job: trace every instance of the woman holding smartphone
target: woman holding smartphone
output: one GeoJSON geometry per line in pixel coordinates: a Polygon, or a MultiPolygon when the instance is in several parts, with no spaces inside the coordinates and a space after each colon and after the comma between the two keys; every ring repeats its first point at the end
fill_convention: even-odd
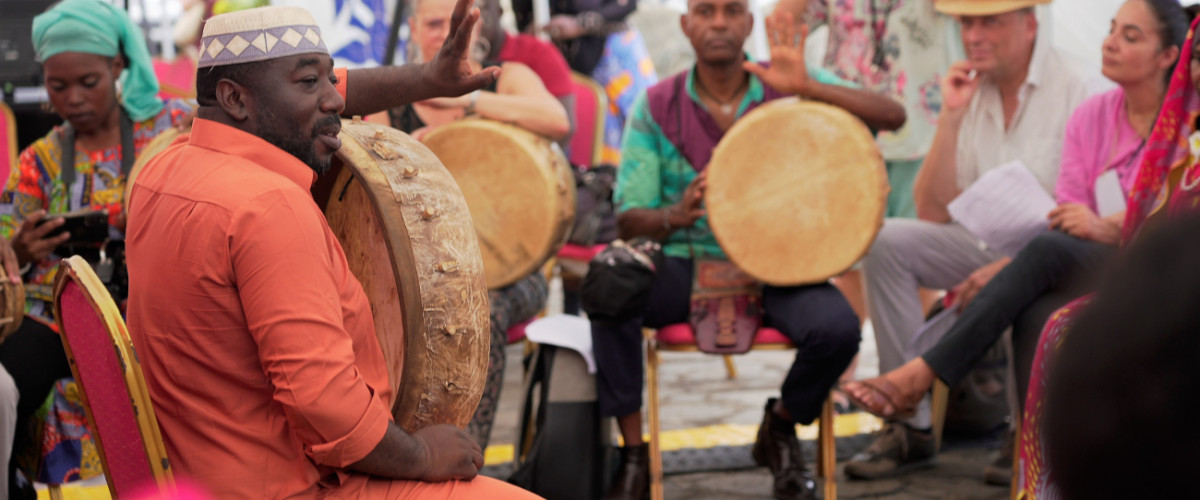
{"type": "MultiPolygon", "coordinates": [[[[43,449],[42,442],[78,440],[83,432],[66,425],[46,426],[39,436],[24,435],[33,414],[46,405],[51,422],[72,412],[65,385],[55,382],[72,376],[55,329],[52,290],[58,263],[65,256],[78,254],[91,262],[119,305],[125,300],[122,209],[125,177],[137,153],[159,133],[190,121],[194,105],[180,100],[163,100],[157,96],[159,89],[142,33],[123,10],[97,0],[64,0],[34,19],[32,42],[43,68],[45,88],[55,112],[66,121],[22,152],[0,195],[0,236],[10,241],[26,288],[26,317],[20,329],[0,345],[0,364],[12,375],[20,395],[16,408],[18,433],[14,449],[43,449]],[[88,225],[101,227],[99,232],[82,230],[88,225]]],[[[59,484],[82,457],[59,457],[62,461],[35,456],[36,471],[25,471],[32,480],[59,484]]],[[[1,449],[0,455],[8,456],[9,449],[1,449]]]]}

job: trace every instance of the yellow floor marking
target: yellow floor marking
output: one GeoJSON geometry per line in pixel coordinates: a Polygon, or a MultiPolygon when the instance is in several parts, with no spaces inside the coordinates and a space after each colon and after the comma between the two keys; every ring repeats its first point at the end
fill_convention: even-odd
{"type": "MultiPolygon", "coordinates": [[[[695,449],[703,449],[721,446],[745,446],[754,442],[757,425],[736,425],[725,424],[668,431],[663,432],[661,438],[664,452],[690,448],[695,449]]],[[[834,428],[836,437],[844,437],[873,432],[882,427],[882,421],[865,413],[854,413],[836,416],[834,428]]],[[[64,498],[70,500],[111,500],[107,485],[81,486],[67,484],[62,489],[64,498]]],[[[485,453],[485,465],[497,465],[513,461],[514,449],[512,444],[489,445],[485,453]]],[[[796,427],[801,440],[812,440],[817,438],[817,424],[796,427]]],[[[38,490],[38,500],[49,500],[48,490],[38,490]]]]}
{"type": "MultiPolygon", "coordinates": [[[[81,486],[69,484],[61,486],[64,500],[111,500],[111,496],[107,485],[101,484],[102,485],[81,486]]],[[[48,489],[41,489],[37,491],[37,500],[50,500],[48,489]]]]}
{"type": "MultiPolygon", "coordinates": [[[[663,432],[661,438],[663,451],[672,451],[682,449],[705,449],[720,446],[740,446],[753,444],[758,425],[739,425],[723,424],[695,428],[667,431],[663,432]]],[[[845,437],[874,432],[882,427],[882,420],[865,413],[854,413],[836,416],[834,425],[835,437],[845,437]]],[[[513,461],[514,448],[511,444],[489,446],[485,453],[485,465],[497,465],[513,461]]],[[[798,436],[803,440],[816,440],[819,427],[815,424],[806,426],[797,426],[798,436]]]]}

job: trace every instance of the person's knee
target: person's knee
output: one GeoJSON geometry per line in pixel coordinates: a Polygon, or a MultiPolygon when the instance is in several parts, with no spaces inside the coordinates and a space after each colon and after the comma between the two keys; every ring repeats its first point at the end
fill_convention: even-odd
{"type": "Polygon", "coordinates": [[[913,226],[908,221],[897,219],[887,219],[877,235],[863,260],[863,270],[869,275],[882,269],[895,266],[900,262],[900,258],[906,249],[911,245],[913,226]]]}
{"type": "Polygon", "coordinates": [[[1028,254],[1025,256],[1031,258],[1038,262],[1047,262],[1056,261],[1060,258],[1070,253],[1070,246],[1074,237],[1058,231],[1047,231],[1040,234],[1027,244],[1025,248],[1020,251],[1020,254],[1028,254]]]}

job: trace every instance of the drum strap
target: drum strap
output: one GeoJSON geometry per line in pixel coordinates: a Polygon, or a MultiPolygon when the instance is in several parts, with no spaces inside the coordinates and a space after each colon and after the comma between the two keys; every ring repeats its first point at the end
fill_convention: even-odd
{"type": "MultiPolygon", "coordinates": [[[[693,279],[689,311],[689,323],[692,327],[698,348],[704,352],[718,354],[734,354],[747,352],[751,347],[762,320],[761,287],[756,281],[727,259],[697,258],[694,250],[691,227],[684,228],[690,258],[693,264],[693,279]]],[[[682,113],[683,79],[677,79],[674,100],[676,130],[682,132],[682,113]]],[[[683,162],[677,162],[678,176],[683,179],[683,162]]],[[[664,183],[660,183],[660,199],[666,201],[662,191],[664,183]]],[[[674,144],[682,155],[682,144],[674,144]]]]}
{"type": "MultiPolygon", "coordinates": [[[[68,211],[74,209],[70,206],[71,188],[76,179],[75,158],[75,130],[68,122],[64,127],[62,132],[63,142],[63,148],[61,166],[61,178],[68,201],[68,211]]],[[[122,179],[126,179],[134,163],[136,154],[134,147],[133,128],[132,121],[124,109],[120,107],[121,162],[121,170],[120,175],[122,179]]],[[[81,199],[81,205],[87,201],[81,199]]]]}

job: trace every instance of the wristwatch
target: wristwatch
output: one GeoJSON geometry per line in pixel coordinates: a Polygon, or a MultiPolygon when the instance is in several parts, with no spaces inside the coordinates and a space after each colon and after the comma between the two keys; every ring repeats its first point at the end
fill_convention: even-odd
{"type": "Polygon", "coordinates": [[[479,97],[481,90],[474,90],[470,95],[469,99],[469,103],[464,110],[464,115],[468,115],[467,116],[475,114],[475,107],[479,97]]]}

